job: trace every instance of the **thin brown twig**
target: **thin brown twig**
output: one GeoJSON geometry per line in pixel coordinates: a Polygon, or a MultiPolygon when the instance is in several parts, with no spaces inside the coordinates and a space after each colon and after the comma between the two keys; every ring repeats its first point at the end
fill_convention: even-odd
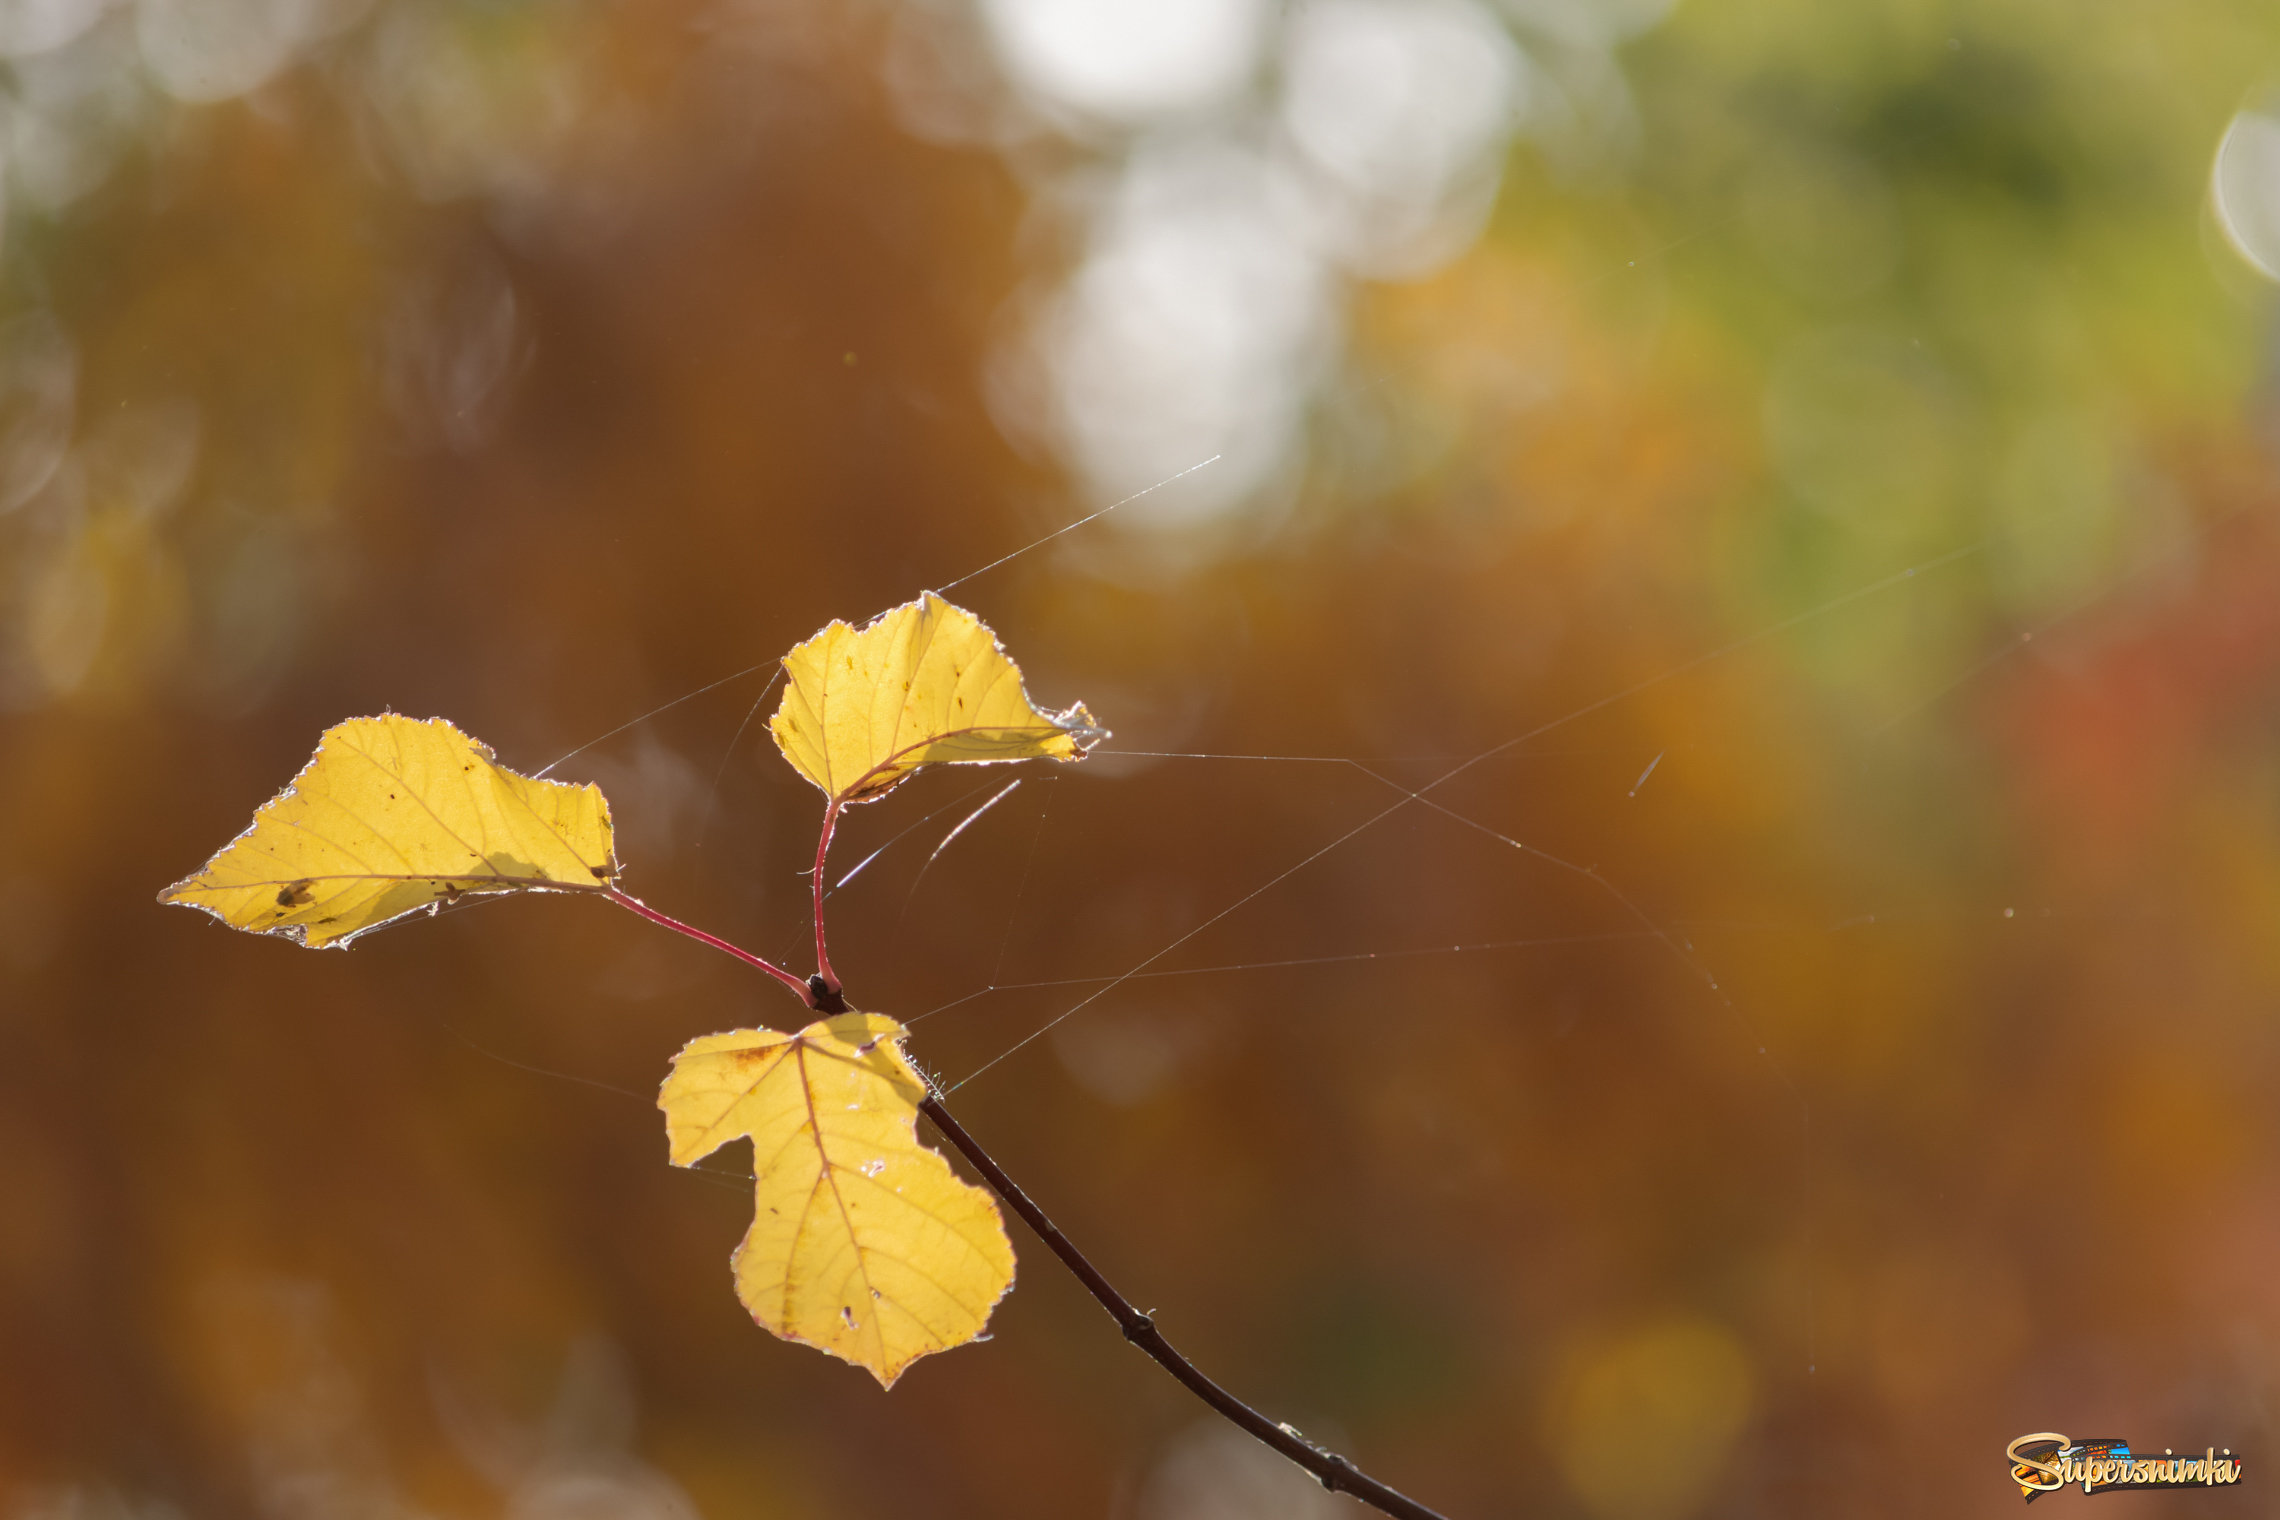
{"type": "Polygon", "coordinates": [[[814,1006],[809,984],[795,975],[732,943],[682,922],[656,910],[610,884],[603,890],[608,900],[652,922],[719,950],[774,977],[810,1006],[814,1006]]]}
{"type": "Polygon", "coordinates": [[[1292,1427],[1271,1420],[1206,1376],[1168,1342],[1150,1315],[1134,1307],[1074,1245],[947,1110],[937,1095],[931,1094],[918,1105],[937,1131],[979,1171],[1000,1199],[1026,1223],[1116,1321],[1125,1337],[1220,1415],[1315,1476],[1329,1491],[1344,1492],[1398,1520],[1444,1520],[1438,1513],[1361,1471],[1347,1458],[1310,1441],[1292,1427]]]}
{"type": "Polygon", "coordinates": [[[842,985],[831,969],[826,948],[823,884],[826,858],[842,805],[841,801],[835,798],[828,803],[821,828],[812,874],[814,932],[817,967],[816,975],[826,990],[836,994],[842,985]]]}
{"type": "MultiPolygon", "coordinates": [[[[1123,1296],[945,1107],[939,1094],[931,1091],[917,1106],[935,1128],[980,1174],[1004,1204],[1019,1216],[1115,1320],[1125,1337],[1225,1419],[1309,1472],[1330,1491],[1345,1493],[1398,1520],[1445,1520],[1440,1514],[1365,1473],[1345,1457],[1304,1438],[1295,1428],[1270,1419],[1204,1374],[1166,1339],[1152,1318],[1123,1296]]],[[[811,1010],[829,1015],[851,1011],[840,985],[829,974],[823,955],[819,893],[817,925],[819,972],[806,982],[731,943],[651,909],[612,887],[611,899],[656,922],[764,970],[792,989],[811,1010]]],[[[836,808],[827,817],[814,875],[819,884],[836,808]]]]}

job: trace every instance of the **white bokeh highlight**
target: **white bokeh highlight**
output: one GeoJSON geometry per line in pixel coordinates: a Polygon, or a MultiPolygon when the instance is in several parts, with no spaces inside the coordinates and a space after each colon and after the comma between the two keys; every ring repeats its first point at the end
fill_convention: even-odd
{"type": "Polygon", "coordinates": [[[1057,431],[1093,498],[1117,501],[1216,454],[1216,463],[1150,502],[1143,517],[1156,525],[1180,525],[1221,512],[1256,489],[1284,458],[1300,423],[1302,392],[1329,356],[1333,341],[1327,272],[1304,237],[1289,187],[1262,154],[1209,140],[1136,152],[1097,224],[1089,254],[1032,336],[1047,381],[1057,431]]]}
{"type": "Polygon", "coordinates": [[[1001,418],[1016,437],[1041,438],[1064,460],[1095,507],[1150,491],[1114,521],[1138,532],[1189,531],[1276,497],[1302,457],[1310,409],[1337,356],[1353,281],[1427,276],[1469,248],[1493,208],[1504,159],[1537,94],[1530,60],[1506,21],[1473,0],[1319,0],[1268,10],[1250,0],[983,0],[984,35],[1015,95],[1037,113],[1028,133],[1059,132],[1095,154],[1045,185],[1047,203],[1078,207],[1080,261],[1051,292],[1033,298],[1002,371],[1023,379],[997,388],[1001,418]],[[1160,491],[1148,490],[1208,460],[1212,464],[1160,491]]]}
{"type": "Polygon", "coordinates": [[[1280,120],[1298,151],[1321,178],[1326,226],[1339,260],[1360,272],[1394,276],[1436,268],[1472,241],[1491,202],[1509,132],[1525,106],[1525,59],[1504,30],[1478,7],[1460,0],[1317,0],[1294,16],[1285,42],[1280,120]]]}
{"type": "Polygon", "coordinates": [[[1047,104],[1113,122],[1135,124],[1163,116],[1196,111],[1230,99],[1249,86],[1269,16],[1262,0],[984,0],[983,12],[991,37],[1009,75],[1020,88],[1047,104]]]}
{"type": "Polygon", "coordinates": [[[2257,110],[2245,110],[2235,115],[2220,141],[2211,173],[2211,199],[2216,218],[2231,245],[2247,262],[2268,278],[2280,281],[2280,116],[2257,110]]]}
{"type": "Polygon", "coordinates": [[[96,22],[107,8],[107,0],[0,0],[0,56],[15,58],[44,53],[72,42],[96,22]]]}

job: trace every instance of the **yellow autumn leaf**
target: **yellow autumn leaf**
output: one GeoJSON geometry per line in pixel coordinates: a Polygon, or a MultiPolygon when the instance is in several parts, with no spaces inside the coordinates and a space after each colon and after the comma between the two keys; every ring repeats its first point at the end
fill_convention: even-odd
{"type": "Polygon", "coordinates": [[[782,1338],[804,1342],[864,1368],[889,1387],[914,1359],[973,1340],[1013,1281],[1013,1253],[993,1198],[957,1177],[940,1154],[918,1142],[914,1120],[927,1088],[900,1049],[904,1027],[881,1015],[848,1012],[815,1023],[795,1034],[746,1029],[697,1038],[680,1052],[660,1094],[673,1164],[688,1167],[738,1136],[753,1141],[756,1201],[754,1222],[731,1259],[739,1296],[757,1322],[782,1338]]]}
{"type": "Polygon", "coordinates": [[[597,787],[526,778],[500,766],[490,750],[442,719],[417,720],[390,714],[344,722],[324,732],[314,756],[283,792],[258,809],[249,828],[214,856],[198,874],[165,890],[159,901],[199,907],[242,931],[281,934],[313,948],[337,945],[407,914],[465,894],[523,890],[604,892],[616,870],[609,808],[597,787]]]}
{"type": "Polygon", "coordinates": [[[1031,703],[1017,667],[975,615],[929,592],[858,629],[837,620],[783,658],[787,688],[769,726],[786,759],[837,804],[873,800],[923,764],[1005,762],[1039,757],[1076,761],[1105,735],[1080,702],[1056,714],[1031,703]]]}

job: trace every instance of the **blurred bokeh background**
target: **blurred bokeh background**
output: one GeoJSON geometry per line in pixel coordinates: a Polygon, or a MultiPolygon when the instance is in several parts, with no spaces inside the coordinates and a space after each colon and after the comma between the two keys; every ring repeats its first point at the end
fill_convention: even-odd
{"type": "MultiPolygon", "coordinates": [[[[586,900],[486,902],[316,955],[153,905],[294,772],[329,722],[382,709],[449,716],[518,765],[604,785],[636,892],[797,965],[817,804],[752,719],[766,664],[831,616],[864,617],[1177,475],[1110,514],[958,586],[1054,706],[1084,697],[1117,737],[1084,766],[1034,772],[930,862],[940,838],[1014,775],[932,774],[849,819],[834,867],[834,950],[857,1003],[907,1017],[965,1121],[1182,1348],[1237,1390],[1455,1517],[2012,1514],[2003,1445],[2037,1429],[2249,1454],[2233,1511],[2271,1513],[2280,1380],[2280,412],[2280,14],[2262,0],[906,0],[0,0],[0,1513],[29,1520],[964,1516],[1299,1520],[1358,1512],[1205,1419],[1031,1241],[991,1343],[923,1362],[895,1389],[752,1327],[728,1280],[750,1184],[667,1167],[654,1084],[687,1038],[798,1012],[742,967],[586,900]]],[[[2143,1513],[2206,1513],[2194,1494],[2113,1501],[2143,1513]]]]}

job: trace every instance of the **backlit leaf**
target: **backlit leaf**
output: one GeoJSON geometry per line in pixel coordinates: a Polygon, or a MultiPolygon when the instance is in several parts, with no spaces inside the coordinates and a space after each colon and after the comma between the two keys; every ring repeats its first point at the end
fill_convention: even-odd
{"type": "Polygon", "coordinates": [[[673,1163],[688,1167],[736,1137],[754,1143],[755,1221],[731,1259],[739,1295],[757,1322],[781,1337],[809,1344],[870,1370],[887,1387],[916,1358],[973,1340],[1013,1280],[1013,1254],[993,1198],[955,1175],[941,1155],[917,1141],[915,1119],[926,1087],[900,1050],[903,1026],[876,1014],[850,1013],[818,1021],[796,1034],[746,1029],[699,1038],[681,1050],[660,1095],[673,1163]]]}
{"type": "Polygon", "coordinates": [[[602,892],[616,871],[609,808],[597,787],[530,779],[499,766],[490,750],[443,719],[417,720],[390,714],[344,722],[324,732],[316,753],[285,791],[258,809],[250,827],[211,859],[198,874],[165,890],[159,901],[203,908],[237,929],[282,935],[311,947],[333,946],[414,911],[466,894],[523,890],[602,892]]]}
{"type": "Polygon", "coordinates": [[[1039,757],[1075,761],[1104,736],[1081,703],[1054,714],[1032,704],[1018,669],[975,615],[928,592],[857,629],[837,620],[783,658],[788,685],[770,729],[789,762],[837,803],[853,803],[877,798],[922,764],[1014,761],[1039,757]]]}

